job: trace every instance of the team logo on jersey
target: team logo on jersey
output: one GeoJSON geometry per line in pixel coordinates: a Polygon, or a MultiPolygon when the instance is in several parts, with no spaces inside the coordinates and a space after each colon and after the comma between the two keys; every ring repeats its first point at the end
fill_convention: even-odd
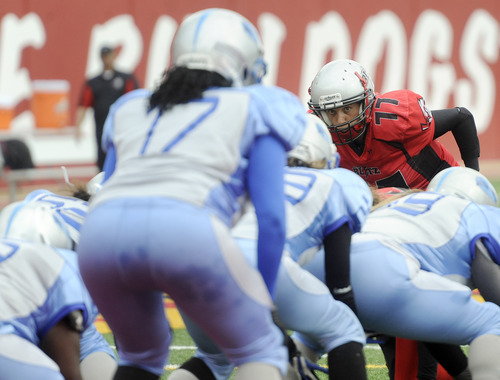
{"type": "Polygon", "coordinates": [[[353,167],[353,172],[363,177],[367,177],[373,175],[377,175],[381,173],[378,167],[353,167]]]}
{"type": "Polygon", "coordinates": [[[425,104],[425,100],[423,98],[419,98],[418,101],[420,107],[422,111],[424,118],[426,121],[426,123],[421,123],[421,128],[423,132],[429,128],[432,121],[432,115],[431,111],[427,108],[425,104]]]}

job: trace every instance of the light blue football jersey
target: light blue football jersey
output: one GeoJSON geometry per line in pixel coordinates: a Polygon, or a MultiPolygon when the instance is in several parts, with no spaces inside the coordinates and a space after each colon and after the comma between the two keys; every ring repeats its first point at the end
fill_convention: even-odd
{"type": "Polygon", "coordinates": [[[19,211],[26,205],[32,202],[41,202],[50,206],[54,213],[61,217],[62,222],[60,226],[65,235],[74,242],[78,244],[79,238],[79,232],[87,214],[88,210],[88,202],[69,196],[59,195],[44,189],[40,189],[31,192],[21,201],[14,202],[6,206],[0,213],[0,237],[13,237],[10,228],[19,211]]]}
{"type": "Polygon", "coordinates": [[[111,109],[105,124],[102,143],[106,151],[112,146],[116,148],[116,165],[103,187],[91,201],[91,208],[106,200],[123,197],[148,196],[162,196],[180,200],[199,206],[208,206],[228,225],[232,225],[242,212],[247,202],[245,176],[251,147],[258,136],[271,134],[281,140],[286,150],[290,150],[300,141],[306,125],[306,113],[298,98],[287,91],[276,87],[256,85],[240,88],[220,88],[204,91],[203,98],[184,104],[178,104],[165,113],[157,109],[148,111],[147,107],[149,92],[144,90],[133,91],[123,96],[111,109]],[[150,173],[156,173],[157,181],[150,181],[150,173]],[[216,138],[217,144],[209,143],[216,138]]]}
{"type": "MultiPolygon", "coordinates": [[[[286,253],[301,265],[305,265],[323,245],[324,238],[330,233],[347,223],[353,233],[360,231],[373,203],[373,197],[367,184],[356,174],[348,170],[340,168],[329,170],[298,167],[288,167],[285,171],[285,186],[287,233],[286,253]]],[[[256,239],[257,231],[254,212],[247,212],[232,231],[232,235],[237,238],[256,239]]]]}
{"type": "Polygon", "coordinates": [[[411,255],[419,261],[422,269],[453,279],[464,284],[468,284],[471,278],[471,263],[474,257],[476,240],[481,238],[495,262],[500,265],[500,209],[496,207],[481,205],[453,196],[429,192],[422,192],[408,195],[392,202],[371,214],[362,229],[363,234],[354,235],[353,242],[375,239],[394,248],[411,255]]]}
{"type": "Polygon", "coordinates": [[[92,323],[98,313],[78,271],[76,253],[69,250],[57,250],[47,245],[12,239],[0,239],[0,287],[2,291],[0,295],[0,334],[15,334],[37,345],[46,333],[62,318],[74,310],[81,310],[83,315],[83,327],[88,328],[92,323]]]}

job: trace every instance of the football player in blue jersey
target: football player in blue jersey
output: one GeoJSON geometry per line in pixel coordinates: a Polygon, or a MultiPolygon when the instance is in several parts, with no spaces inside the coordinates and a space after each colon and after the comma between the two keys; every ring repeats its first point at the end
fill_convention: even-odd
{"type": "Polygon", "coordinates": [[[287,152],[300,141],[306,125],[304,107],[296,96],[283,89],[259,84],[265,72],[261,39],[255,27],[239,13],[223,9],[206,9],[189,15],[179,26],[172,47],[173,62],[157,89],[133,91],[120,98],[112,107],[105,124],[102,143],[107,155],[104,167],[105,179],[102,189],[90,200],[90,211],[81,232],[78,255],[82,276],[93,298],[114,334],[119,354],[119,366],[114,379],[157,379],[162,375],[167,362],[172,333],[164,312],[162,293],[168,293],[182,311],[210,336],[238,369],[236,379],[280,379],[287,369],[287,353],[281,332],[272,320],[271,312],[276,278],[285,240],[285,224],[283,170],[287,152]],[[231,235],[230,230],[244,210],[249,200],[254,204],[259,226],[257,270],[249,265],[231,235]]]}
{"type": "MultiPolygon", "coordinates": [[[[73,197],[55,194],[47,190],[40,189],[29,193],[24,200],[8,204],[0,213],[0,237],[20,240],[49,245],[52,247],[69,250],[74,250],[79,238],[79,230],[88,209],[88,202],[73,197]]],[[[106,380],[111,379],[116,369],[117,364],[114,352],[110,346],[99,332],[94,324],[90,324],[81,334],[80,345],[80,369],[83,380],[106,380]]],[[[86,189],[84,187],[75,189],[87,197],[95,192],[95,183],[102,175],[96,177],[90,181],[86,189]]],[[[40,315],[52,313],[53,309],[46,305],[44,309],[35,311],[40,315]]],[[[74,260],[76,266],[76,256],[66,253],[74,260]]],[[[56,301],[60,303],[65,301],[56,301]]]]}
{"type": "MultiPolygon", "coordinates": [[[[356,295],[358,315],[365,329],[389,335],[426,342],[434,342],[455,345],[470,345],[468,363],[462,372],[451,374],[457,379],[484,379],[499,379],[500,367],[498,360],[500,353],[500,211],[497,205],[497,195],[491,183],[479,172],[467,168],[453,167],[441,172],[429,185],[429,190],[402,196],[383,204],[369,215],[360,233],[354,235],[351,250],[351,282],[356,295]],[[481,303],[473,299],[471,290],[477,287],[487,302],[481,303]]],[[[323,271],[320,255],[307,266],[309,270],[319,276],[323,271]]]]}
{"type": "MultiPolygon", "coordinates": [[[[355,310],[354,298],[349,279],[349,243],[351,234],[360,230],[362,224],[372,205],[372,194],[367,184],[357,175],[344,169],[326,170],[336,166],[331,137],[325,125],[315,115],[308,115],[308,126],[301,141],[288,155],[288,166],[285,170],[285,187],[287,219],[287,244],[277,279],[275,301],[277,318],[284,329],[299,331],[308,338],[309,346],[301,345],[311,360],[316,361],[319,357],[315,350],[328,353],[329,379],[366,379],[365,361],[362,349],[365,342],[364,332],[355,315],[349,308],[355,310]],[[329,254],[327,264],[331,270],[327,287],[316,278],[300,267],[299,263],[306,263],[323,245],[329,254]]],[[[185,321],[189,332],[198,346],[196,355],[171,374],[170,378],[177,380],[211,379],[224,380],[230,377],[233,367],[212,341],[186,317],[185,321]]],[[[252,266],[256,266],[256,249],[257,227],[255,213],[250,208],[232,230],[232,234],[252,266]]],[[[295,348],[291,345],[291,363],[298,369],[301,358],[292,354],[295,348]]],[[[286,379],[293,378],[294,372],[290,370],[286,379]]]]}
{"type": "Polygon", "coordinates": [[[113,352],[109,346],[95,329],[93,322],[98,313],[79,274],[76,255],[72,249],[74,242],[65,229],[66,223],[61,215],[53,212],[49,204],[41,202],[30,202],[16,209],[15,220],[10,221],[7,235],[13,238],[0,238],[0,286],[2,290],[0,297],[2,305],[0,315],[0,356],[1,378],[8,380],[33,378],[82,380],[99,379],[105,380],[110,379],[117,362],[112,359],[113,352]],[[37,237],[31,241],[24,239],[26,232],[32,231],[35,224],[41,227],[36,230],[37,237]],[[105,343],[96,349],[94,332],[98,334],[105,343]],[[97,373],[92,367],[97,362],[102,365],[97,373]],[[107,372],[107,366],[110,362],[112,367],[107,372]],[[101,354],[108,356],[108,360],[102,358],[101,354]],[[84,335],[86,343],[82,343],[84,335]]]}

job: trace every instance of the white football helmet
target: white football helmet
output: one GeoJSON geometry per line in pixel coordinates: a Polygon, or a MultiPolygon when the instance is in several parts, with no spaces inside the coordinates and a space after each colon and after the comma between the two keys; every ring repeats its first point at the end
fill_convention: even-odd
{"type": "Polygon", "coordinates": [[[366,123],[370,121],[371,110],[375,99],[374,85],[372,80],[364,68],[358,63],[354,61],[346,59],[335,60],[325,65],[316,75],[309,89],[310,99],[308,103],[309,108],[326,123],[331,133],[334,144],[339,145],[344,145],[350,143],[363,134],[366,128],[366,123]],[[332,125],[327,115],[326,110],[350,105],[356,103],[360,103],[359,115],[348,122],[337,125],[332,125]]]}
{"type": "Polygon", "coordinates": [[[451,167],[441,171],[430,181],[426,190],[439,193],[450,194],[472,201],[479,204],[497,206],[498,202],[497,192],[489,180],[481,173],[473,169],[466,167],[451,167]]]}
{"type": "Polygon", "coordinates": [[[263,59],[263,47],[260,35],[254,25],[240,14],[230,10],[217,8],[212,8],[193,13],[183,20],[179,27],[173,42],[172,54],[174,66],[184,66],[190,69],[197,69],[217,72],[225,78],[233,81],[233,86],[249,85],[260,82],[266,71],[266,65],[263,59]]]}
{"type": "Polygon", "coordinates": [[[295,161],[295,166],[307,166],[321,169],[335,167],[336,155],[336,149],[333,143],[329,132],[325,124],[314,114],[307,114],[307,126],[301,140],[297,146],[290,151],[288,153],[289,162],[295,161]],[[294,159],[296,160],[290,160],[290,158],[294,159]]]}
{"type": "Polygon", "coordinates": [[[74,233],[70,231],[71,225],[65,222],[62,215],[48,203],[42,202],[27,202],[21,201],[9,204],[0,212],[0,237],[7,238],[20,239],[33,242],[38,242],[58,248],[69,249],[73,250],[75,246],[74,233]]]}

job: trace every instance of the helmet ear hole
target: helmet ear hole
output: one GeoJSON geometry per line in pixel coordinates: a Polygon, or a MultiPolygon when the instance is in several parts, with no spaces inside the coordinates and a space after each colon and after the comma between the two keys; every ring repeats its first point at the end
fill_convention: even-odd
{"type": "Polygon", "coordinates": [[[326,158],[323,158],[323,159],[312,162],[309,167],[317,169],[323,169],[328,167],[326,158]]]}
{"type": "Polygon", "coordinates": [[[296,157],[288,157],[287,162],[287,166],[292,167],[309,167],[311,166],[307,163],[296,157]]]}

